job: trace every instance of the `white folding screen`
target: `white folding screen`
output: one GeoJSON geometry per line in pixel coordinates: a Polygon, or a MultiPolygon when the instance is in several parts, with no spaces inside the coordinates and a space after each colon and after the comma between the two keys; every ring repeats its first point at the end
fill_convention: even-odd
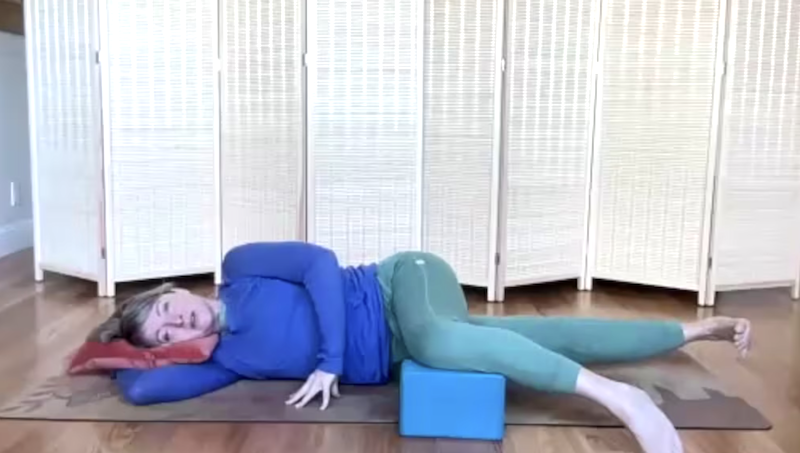
{"type": "Polygon", "coordinates": [[[223,252],[250,241],[304,239],[334,249],[343,264],[372,262],[399,250],[422,249],[439,254],[452,264],[464,284],[489,287],[490,298],[502,296],[502,287],[581,277],[613,280],[700,291],[702,302],[709,257],[713,257],[710,290],[800,283],[800,161],[798,124],[800,87],[800,7],[792,0],[731,0],[730,21],[726,16],[727,3],[716,0],[479,0],[472,2],[440,0],[200,0],[75,0],[28,0],[26,16],[36,249],[38,267],[111,284],[117,282],[217,271],[223,252]],[[728,71],[721,71],[725,45],[728,71]]]}
{"type": "Polygon", "coordinates": [[[595,19],[600,4],[591,0],[511,0],[509,4],[509,22],[507,28],[507,48],[505,132],[505,192],[504,196],[505,254],[504,282],[506,286],[579,277],[583,271],[587,220],[587,206],[591,135],[593,76],[592,70],[597,44],[595,19]]]}
{"type": "Polygon", "coordinates": [[[109,182],[106,201],[109,242],[109,273],[115,282],[213,271],[217,260],[216,183],[216,120],[217,0],[106,0],[105,42],[107,63],[106,121],[109,182]]]}
{"type": "Polygon", "coordinates": [[[303,57],[303,2],[299,0],[221,0],[221,56],[222,60],[221,87],[221,201],[222,253],[242,243],[257,241],[301,240],[305,234],[301,230],[304,138],[303,57]]]}
{"type": "MultiPolygon", "coordinates": [[[[792,297],[795,299],[800,299],[800,269],[799,269],[796,274],[794,282],[792,286],[792,297]]],[[[800,262],[797,267],[800,268],[800,262]]]]}
{"type": "Polygon", "coordinates": [[[336,250],[343,265],[375,261],[396,251],[420,248],[421,186],[421,51],[418,37],[421,2],[402,0],[313,0],[308,3],[308,53],[310,57],[308,76],[308,217],[308,240],[336,250]]]}
{"type": "Polygon", "coordinates": [[[604,0],[598,109],[594,153],[592,227],[590,231],[589,277],[698,291],[706,263],[702,261],[704,231],[707,227],[707,199],[709,160],[713,158],[710,148],[715,77],[717,39],[720,4],[718,0],[658,0],[604,0]]]}
{"type": "Polygon", "coordinates": [[[793,0],[732,0],[727,59],[727,79],[717,194],[713,261],[714,265],[714,282],[717,289],[791,285],[800,275],[800,195],[800,113],[800,4],[793,0]]]}
{"type": "Polygon", "coordinates": [[[91,279],[99,279],[102,272],[101,265],[102,218],[100,201],[102,167],[99,72],[96,65],[97,27],[96,2],[91,0],[27,0],[25,4],[30,131],[32,162],[37,278],[42,278],[40,268],[91,279]]]}
{"type": "Polygon", "coordinates": [[[499,43],[502,39],[500,24],[502,2],[495,0],[479,0],[472,2],[454,2],[447,0],[426,0],[424,15],[424,49],[423,140],[422,249],[440,255],[454,266],[462,283],[479,286],[489,286],[490,273],[494,272],[492,245],[496,240],[497,219],[492,216],[493,205],[497,204],[496,182],[497,164],[499,116],[495,112],[500,93],[498,81],[499,43]]]}

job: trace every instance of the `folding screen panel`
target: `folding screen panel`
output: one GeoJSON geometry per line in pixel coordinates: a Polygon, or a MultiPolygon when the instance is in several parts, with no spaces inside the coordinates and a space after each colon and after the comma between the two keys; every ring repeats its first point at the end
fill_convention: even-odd
{"type": "Polygon", "coordinates": [[[303,2],[299,0],[279,1],[221,0],[221,55],[222,59],[221,90],[221,203],[222,253],[242,243],[258,241],[302,240],[301,223],[301,192],[304,139],[303,114],[303,2]]]}
{"type": "MultiPolygon", "coordinates": [[[[794,284],[793,282],[792,289],[792,297],[795,299],[800,299],[800,269],[799,269],[795,277],[794,284]]],[[[800,264],[798,264],[798,268],[800,268],[800,264]]]]}
{"type": "Polygon", "coordinates": [[[37,266],[45,269],[95,280],[101,278],[101,256],[102,228],[101,205],[102,163],[99,73],[96,63],[97,35],[97,3],[91,0],[27,0],[25,4],[29,106],[35,228],[35,249],[37,266]]]}
{"type": "Polygon", "coordinates": [[[217,0],[156,0],[145,2],[130,0],[107,0],[107,33],[105,37],[108,81],[106,118],[109,134],[107,143],[110,204],[107,210],[110,236],[109,258],[114,281],[206,272],[214,269],[217,256],[217,229],[215,185],[216,169],[215,144],[216,116],[215,112],[217,12],[217,0]]]}
{"type": "Polygon", "coordinates": [[[800,4],[792,0],[750,1],[734,0],[732,4],[730,39],[728,45],[728,67],[718,184],[714,244],[714,280],[718,288],[735,288],[765,286],[789,286],[798,277],[800,260],[800,108],[800,4]]]}
{"type": "Polygon", "coordinates": [[[591,101],[592,67],[596,46],[596,27],[593,23],[599,3],[588,0],[567,1],[553,0],[511,0],[509,4],[509,22],[507,26],[506,112],[505,151],[505,285],[512,285],[551,280],[577,278],[582,274],[587,216],[586,212],[592,107],[591,101]]]}
{"type": "Polygon", "coordinates": [[[592,223],[589,273],[590,277],[693,290],[699,290],[701,275],[707,268],[703,259],[703,233],[706,223],[706,203],[712,122],[719,9],[719,0],[698,0],[690,2],[631,0],[604,0],[600,87],[594,161],[592,223]]]}
{"type": "Polygon", "coordinates": [[[462,283],[487,287],[493,267],[490,244],[496,240],[492,233],[492,205],[497,202],[493,186],[495,147],[499,118],[495,113],[495,99],[499,96],[498,73],[499,66],[498,33],[502,2],[494,0],[479,0],[467,3],[444,0],[427,0],[425,4],[424,69],[423,248],[441,256],[453,265],[462,283]]]}
{"type": "Polygon", "coordinates": [[[421,29],[417,22],[421,17],[417,2],[401,0],[315,0],[308,3],[308,44],[310,60],[308,87],[308,240],[332,248],[346,264],[374,261],[397,251],[420,247],[421,146],[421,56],[417,34],[421,29]]]}

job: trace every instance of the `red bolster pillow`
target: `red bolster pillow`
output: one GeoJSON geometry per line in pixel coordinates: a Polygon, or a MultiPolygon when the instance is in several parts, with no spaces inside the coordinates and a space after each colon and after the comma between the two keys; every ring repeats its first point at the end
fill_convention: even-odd
{"type": "Polygon", "coordinates": [[[84,374],[93,372],[135,368],[140,369],[149,369],[174,364],[182,364],[201,363],[207,361],[211,356],[219,340],[217,335],[148,349],[134,347],[124,340],[117,340],[107,343],[87,341],[79,348],[69,361],[68,374],[84,374]]]}

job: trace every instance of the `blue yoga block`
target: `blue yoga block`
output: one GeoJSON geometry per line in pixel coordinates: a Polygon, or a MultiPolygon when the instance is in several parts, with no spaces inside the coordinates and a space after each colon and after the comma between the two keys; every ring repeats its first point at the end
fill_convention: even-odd
{"type": "Polygon", "coordinates": [[[495,374],[449,371],[429,368],[407,359],[401,367],[399,432],[401,436],[414,437],[432,437],[489,440],[501,440],[504,434],[505,422],[505,397],[506,381],[503,376],[495,374]]]}

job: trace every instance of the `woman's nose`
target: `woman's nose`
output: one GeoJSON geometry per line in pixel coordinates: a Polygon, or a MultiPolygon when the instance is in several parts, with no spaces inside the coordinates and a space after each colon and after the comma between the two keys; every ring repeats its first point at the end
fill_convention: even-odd
{"type": "Polygon", "coordinates": [[[170,323],[176,326],[177,327],[183,327],[184,323],[184,318],[182,314],[174,314],[170,320],[170,323]]]}

